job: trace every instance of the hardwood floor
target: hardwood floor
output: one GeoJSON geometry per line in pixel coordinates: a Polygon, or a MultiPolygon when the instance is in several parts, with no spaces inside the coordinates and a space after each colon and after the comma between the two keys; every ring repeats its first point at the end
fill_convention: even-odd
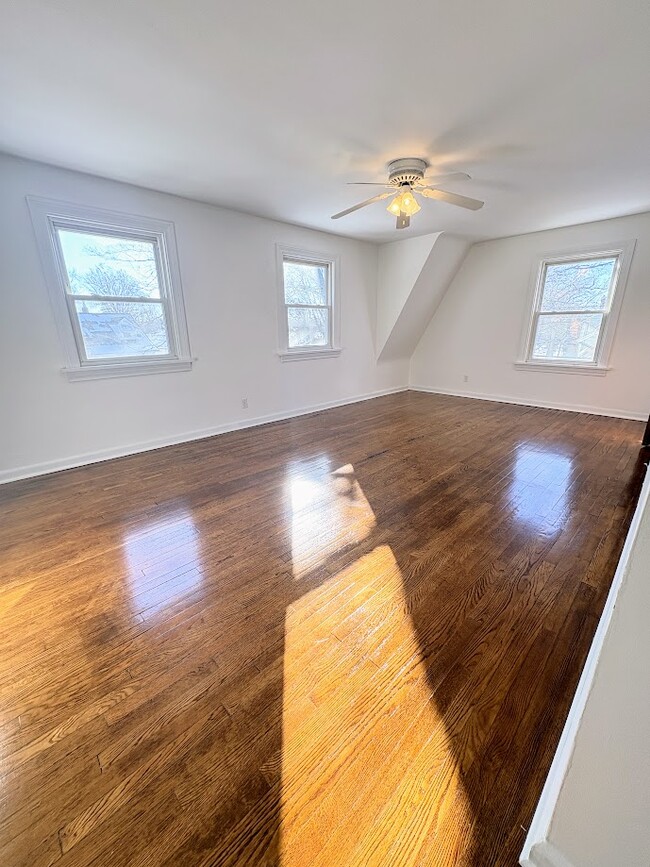
{"type": "Polygon", "coordinates": [[[3,486],[0,537],[0,864],[7,866],[278,865],[292,867],[450,865],[514,867],[611,580],[642,479],[642,423],[406,392],[285,422],[3,486]]]}

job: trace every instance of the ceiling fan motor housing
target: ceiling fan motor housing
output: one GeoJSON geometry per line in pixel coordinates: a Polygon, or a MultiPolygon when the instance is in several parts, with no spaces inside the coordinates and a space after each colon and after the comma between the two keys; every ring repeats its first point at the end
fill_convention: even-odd
{"type": "Polygon", "coordinates": [[[421,182],[429,165],[426,160],[418,158],[404,158],[394,160],[388,163],[389,183],[396,186],[421,182]]]}

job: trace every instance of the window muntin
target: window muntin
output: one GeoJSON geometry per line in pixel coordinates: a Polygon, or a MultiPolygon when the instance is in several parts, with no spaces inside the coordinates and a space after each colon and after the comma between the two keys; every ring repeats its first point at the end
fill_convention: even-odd
{"type": "Polygon", "coordinates": [[[128,360],[169,359],[177,357],[170,320],[165,282],[161,272],[159,238],[139,235],[93,231],[52,222],[64,270],[66,297],[81,363],[128,360]]]}
{"type": "Polygon", "coordinates": [[[620,253],[610,255],[577,257],[560,261],[544,260],[541,267],[527,356],[529,362],[548,364],[571,364],[587,366],[598,365],[603,336],[613,300],[620,268],[620,253]]]}

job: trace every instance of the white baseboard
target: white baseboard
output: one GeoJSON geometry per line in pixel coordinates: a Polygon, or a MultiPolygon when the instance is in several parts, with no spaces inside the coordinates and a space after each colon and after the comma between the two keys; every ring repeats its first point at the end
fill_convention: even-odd
{"type": "Polygon", "coordinates": [[[64,458],[0,471],[0,484],[11,482],[117,458],[148,451],[168,446],[207,438],[236,430],[248,428],[310,414],[324,410],[363,401],[390,394],[408,391],[408,385],[383,389],[347,398],[330,401],[293,410],[269,414],[250,419],[237,420],[201,430],[188,432],[172,436],[158,438],[126,446],[122,446],[85,453],[64,458]]]}
{"type": "Polygon", "coordinates": [[[646,476],[609,592],[569,712],[568,716],[520,857],[520,864],[524,867],[572,867],[569,863],[549,841],[552,820],[564,781],[570,766],[578,732],[589,694],[593,685],[599,660],[621,588],[629,570],[630,560],[637,538],[642,517],[646,509],[650,509],[650,470],[646,476]]]}
{"type": "Polygon", "coordinates": [[[535,845],[526,860],[520,862],[523,867],[573,867],[573,864],[554,846],[546,841],[535,845]]]}
{"type": "Polygon", "coordinates": [[[411,384],[408,390],[423,392],[511,404],[553,409],[641,421],[647,420],[647,414],[631,412],[624,410],[599,407],[577,404],[566,404],[536,400],[529,400],[503,395],[454,390],[439,387],[411,384]]]}

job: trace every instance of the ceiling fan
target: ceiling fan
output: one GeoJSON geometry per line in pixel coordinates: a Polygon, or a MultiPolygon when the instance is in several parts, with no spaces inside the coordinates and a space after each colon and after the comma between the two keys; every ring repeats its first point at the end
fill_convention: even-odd
{"type": "Polygon", "coordinates": [[[426,160],[418,158],[404,158],[394,160],[388,163],[388,183],[375,183],[357,182],[357,185],[382,186],[387,190],[347,209],[333,215],[331,219],[338,219],[375,202],[394,196],[386,209],[396,217],[396,229],[402,229],[410,226],[410,217],[422,209],[415,196],[420,196],[442,201],[472,210],[477,210],[483,207],[484,202],[440,189],[437,183],[460,179],[469,179],[470,175],[464,172],[457,172],[429,177],[424,177],[429,165],[426,160]]]}

